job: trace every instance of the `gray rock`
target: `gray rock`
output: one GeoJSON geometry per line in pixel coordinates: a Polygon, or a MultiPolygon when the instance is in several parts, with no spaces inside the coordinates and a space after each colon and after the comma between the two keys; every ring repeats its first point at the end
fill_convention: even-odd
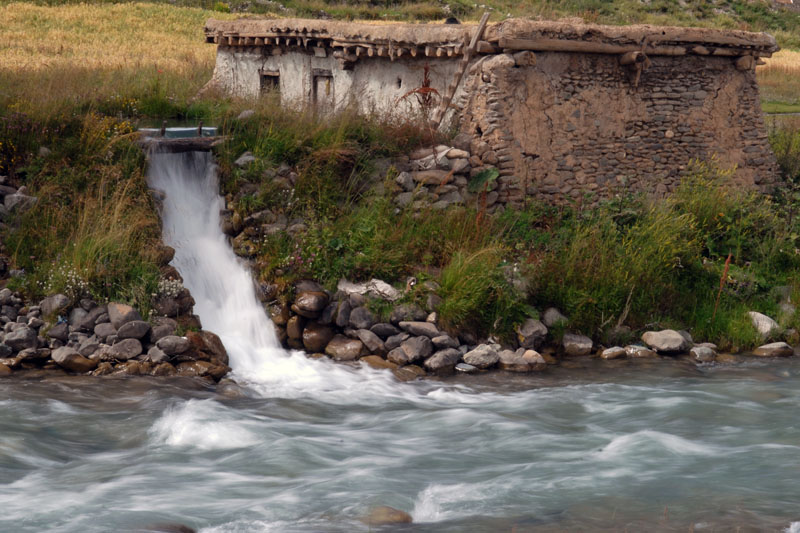
{"type": "Polygon", "coordinates": [[[433,345],[429,337],[419,336],[421,337],[411,337],[403,342],[400,347],[405,354],[406,359],[402,363],[395,361],[399,364],[412,364],[425,358],[431,355],[433,351],[433,345]]]}
{"type": "Polygon", "coordinates": [[[76,307],[70,311],[68,321],[71,327],[78,328],[80,324],[86,317],[88,313],[80,307],[76,307]]]}
{"type": "Polygon", "coordinates": [[[5,196],[4,201],[4,208],[10,213],[23,213],[33,207],[37,203],[38,198],[24,194],[18,193],[5,196]]]}
{"type": "Polygon", "coordinates": [[[548,331],[547,327],[540,321],[535,319],[529,318],[517,330],[518,341],[523,348],[535,349],[541,346],[546,338],[548,331]]]}
{"type": "Polygon", "coordinates": [[[583,335],[567,333],[563,337],[561,344],[565,355],[570,356],[583,356],[587,355],[591,352],[593,345],[593,341],[589,338],[583,335]]]}
{"type": "Polygon", "coordinates": [[[432,338],[432,342],[435,348],[441,350],[447,348],[451,348],[458,349],[459,345],[458,341],[446,334],[441,334],[437,336],[432,338]]]}
{"type": "Polygon", "coordinates": [[[191,346],[190,342],[187,338],[175,335],[169,335],[160,339],[156,342],[156,346],[168,356],[175,356],[186,352],[191,346]]]}
{"type": "Polygon", "coordinates": [[[363,294],[356,292],[348,294],[348,298],[351,306],[354,310],[359,307],[365,306],[367,302],[366,298],[363,294]]]}
{"type": "Polygon", "coordinates": [[[356,332],[358,337],[372,354],[382,355],[387,352],[384,343],[380,338],[380,337],[371,331],[366,329],[361,329],[356,332]]]}
{"type": "Polygon", "coordinates": [[[702,346],[695,346],[689,350],[690,356],[696,361],[702,363],[709,363],[714,361],[716,356],[715,352],[710,348],[702,346]]]}
{"type": "Polygon", "coordinates": [[[641,358],[655,358],[659,355],[654,351],[644,346],[636,345],[630,345],[625,347],[626,355],[630,358],[636,359],[641,358]]]}
{"type": "Polygon", "coordinates": [[[157,363],[168,362],[170,357],[162,350],[157,346],[152,346],[148,351],[146,355],[143,359],[153,363],[157,363]]]}
{"type": "Polygon", "coordinates": [[[246,120],[254,116],[256,112],[252,109],[245,109],[247,110],[244,110],[237,116],[237,120],[242,121],[246,120]]]}
{"type": "Polygon", "coordinates": [[[425,321],[428,313],[419,307],[413,304],[401,304],[394,308],[390,317],[390,322],[396,325],[404,321],[425,321]]]}
{"type": "Polygon", "coordinates": [[[102,342],[106,342],[107,338],[112,335],[117,335],[117,330],[109,323],[99,323],[94,328],[94,333],[102,342]]]}
{"type": "Polygon", "coordinates": [[[97,306],[89,309],[84,317],[77,325],[82,330],[92,331],[94,327],[103,316],[107,316],[107,310],[105,306],[97,306]]]}
{"type": "Polygon", "coordinates": [[[112,325],[118,330],[124,324],[136,320],[143,320],[139,313],[135,309],[128,305],[120,303],[109,303],[107,307],[109,318],[112,325]]]}
{"type": "Polygon", "coordinates": [[[446,348],[436,352],[431,356],[425,360],[424,365],[427,370],[434,372],[441,372],[447,370],[452,371],[461,358],[461,353],[456,349],[450,348],[446,348]]]}
{"type": "Polygon", "coordinates": [[[643,342],[649,347],[659,353],[682,353],[687,351],[691,346],[684,336],[674,330],[646,331],[641,337],[643,342]]]}
{"type": "Polygon", "coordinates": [[[7,288],[2,288],[4,289],[0,289],[0,305],[6,305],[10,303],[13,296],[13,294],[11,290],[7,288]]]}
{"type": "Polygon", "coordinates": [[[401,172],[395,179],[395,181],[404,191],[409,192],[414,191],[415,185],[413,178],[410,173],[406,172],[401,172]]]}
{"type": "Polygon", "coordinates": [[[432,339],[441,335],[441,333],[435,325],[429,322],[415,321],[403,321],[399,323],[399,327],[413,335],[420,336],[425,336],[432,339]]]}
{"type": "Polygon", "coordinates": [[[503,350],[498,354],[499,358],[498,365],[501,369],[512,372],[521,372],[519,373],[544,371],[548,365],[545,360],[537,351],[530,349],[521,349],[516,352],[509,350],[503,350]]]}
{"type": "Polygon", "coordinates": [[[367,307],[358,307],[358,308],[351,310],[349,324],[353,329],[370,329],[375,323],[374,315],[372,313],[367,307]]]}
{"type": "Polygon", "coordinates": [[[399,347],[404,341],[410,338],[410,334],[402,332],[395,335],[388,337],[385,342],[385,348],[390,351],[394,349],[399,347]]]}
{"type": "Polygon", "coordinates": [[[794,355],[793,348],[784,342],[776,342],[760,346],[753,351],[753,355],[761,357],[786,357],[794,355]]]}
{"type": "Polygon", "coordinates": [[[360,340],[356,339],[351,339],[342,335],[337,335],[328,343],[324,352],[336,360],[343,361],[349,361],[357,359],[360,356],[364,346],[360,340]]]}
{"type": "Polygon", "coordinates": [[[97,366],[97,362],[83,356],[73,349],[68,347],[61,347],[52,352],[51,357],[58,365],[67,370],[78,373],[85,373],[91,371],[97,366]]]}
{"type": "Polygon", "coordinates": [[[348,298],[340,302],[337,310],[336,321],[336,325],[342,328],[347,327],[350,323],[350,317],[352,309],[348,298]]]}
{"type": "Polygon", "coordinates": [[[562,326],[566,326],[568,323],[568,318],[563,315],[555,308],[551,307],[544,311],[542,318],[542,321],[546,327],[551,328],[558,325],[562,326]]]}
{"type": "Polygon", "coordinates": [[[57,324],[51,328],[47,331],[47,335],[51,338],[61,340],[59,341],[65,342],[68,340],[69,332],[69,327],[66,322],[62,322],[57,324]]]}
{"type": "Polygon", "coordinates": [[[408,359],[406,353],[401,347],[397,347],[390,350],[387,355],[387,360],[391,362],[401,366],[406,364],[408,359]]]}
{"type": "Polygon", "coordinates": [[[6,358],[10,357],[13,353],[13,352],[12,348],[4,343],[0,343],[0,359],[6,358]]]}
{"type": "Polygon", "coordinates": [[[401,332],[400,330],[391,324],[387,323],[377,323],[370,328],[370,330],[381,338],[386,339],[401,332]]]}
{"type": "Polygon", "coordinates": [[[242,154],[235,160],[234,165],[240,168],[243,168],[247,166],[256,161],[256,159],[252,153],[247,151],[242,154]]]}
{"type": "Polygon", "coordinates": [[[479,369],[475,366],[464,363],[458,363],[455,367],[455,371],[460,373],[471,374],[477,372],[479,369]]]}
{"type": "Polygon", "coordinates": [[[486,369],[496,364],[499,360],[499,354],[495,348],[487,344],[483,344],[466,353],[463,357],[464,362],[468,363],[481,369],[486,369]]]}
{"type": "Polygon", "coordinates": [[[136,357],[142,353],[143,349],[141,342],[137,339],[133,338],[123,339],[118,341],[110,347],[110,351],[115,358],[121,361],[126,361],[136,357]]]}
{"type": "Polygon", "coordinates": [[[156,342],[161,339],[165,337],[170,336],[175,334],[175,328],[168,324],[160,324],[152,327],[151,332],[150,338],[151,342],[156,342]]]}
{"type": "Polygon", "coordinates": [[[617,346],[613,346],[615,347],[608,348],[602,351],[600,355],[602,359],[611,360],[620,358],[624,358],[626,356],[626,352],[625,348],[617,346]]]}
{"type": "Polygon", "coordinates": [[[150,333],[151,329],[150,324],[142,320],[135,320],[124,323],[117,331],[118,339],[143,339],[150,333]]]}
{"type": "Polygon", "coordinates": [[[777,322],[771,318],[763,314],[753,311],[748,312],[748,313],[754,326],[763,339],[767,339],[773,332],[778,330],[779,326],[777,322]]]}
{"type": "Polygon", "coordinates": [[[315,318],[327,305],[329,301],[329,296],[323,292],[302,292],[296,297],[293,308],[297,313],[310,318],[315,318]]]}
{"type": "Polygon", "coordinates": [[[88,337],[81,342],[77,350],[81,355],[87,358],[96,352],[100,348],[100,344],[96,337],[88,337]]]}
{"type": "Polygon", "coordinates": [[[3,342],[16,352],[29,348],[37,348],[38,344],[37,334],[35,330],[34,330],[24,325],[22,327],[18,327],[13,331],[5,335],[3,342]]]}
{"type": "Polygon", "coordinates": [[[335,318],[338,305],[338,302],[330,302],[324,309],[317,320],[320,325],[329,325],[333,323],[335,318]]]}
{"type": "Polygon", "coordinates": [[[43,316],[48,317],[53,316],[65,310],[70,304],[70,298],[63,294],[56,294],[45,297],[40,303],[40,309],[43,316]]]}

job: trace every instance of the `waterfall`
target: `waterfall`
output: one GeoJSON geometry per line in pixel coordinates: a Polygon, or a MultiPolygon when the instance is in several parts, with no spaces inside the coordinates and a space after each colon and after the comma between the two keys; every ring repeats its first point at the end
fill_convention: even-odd
{"type": "Polygon", "coordinates": [[[344,394],[346,390],[356,388],[362,393],[376,386],[383,394],[392,384],[387,372],[365,371],[356,373],[342,366],[326,361],[311,361],[299,352],[289,352],[283,349],[277,340],[273,325],[256,296],[250,273],[233,251],[221,229],[220,210],[224,208],[224,200],[219,195],[216,167],[210,154],[204,152],[156,153],[151,155],[148,182],[150,187],[164,194],[162,207],[163,241],[176,250],[171,264],[179,271],[196,302],[193,310],[199,315],[203,328],[218,334],[230,356],[230,364],[237,378],[258,386],[268,395],[293,397],[307,394],[311,391],[344,394]]]}

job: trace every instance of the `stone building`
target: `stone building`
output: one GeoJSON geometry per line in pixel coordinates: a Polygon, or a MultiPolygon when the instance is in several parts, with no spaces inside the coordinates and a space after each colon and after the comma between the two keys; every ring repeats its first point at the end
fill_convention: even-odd
{"type": "Polygon", "coordinates": [[[429,116],[455,86],[443,123],[470,136],[470,173],[474,174],[489,165],[499,169],[499,203],[519,204],[529,195],[557,202],[591,193],[604,196],[622,189],[661,193],[674,189],[690,161],[716,158],[723,167],[736,167],[736,179],[743,185],[767,191],[778,180],[775,159],[768,144],[755,75],[755,66],[779,48],[768,34],[728,30],[647,26],[614,27],[570,22],[548,22],[512,19],[487,26],[469,47],[479,28],[475,25],[364,23],[290,19],[242,19],[234,21],[209,20],[204,31],[208,42],[218,44],[215,71],[209,85],[243,97],[257,97],[265,92],[278,93],[284,105],[298,107],[313,106],[322,113],[353,106],[359,111],[402,119],[420,115],[429,116]]]}

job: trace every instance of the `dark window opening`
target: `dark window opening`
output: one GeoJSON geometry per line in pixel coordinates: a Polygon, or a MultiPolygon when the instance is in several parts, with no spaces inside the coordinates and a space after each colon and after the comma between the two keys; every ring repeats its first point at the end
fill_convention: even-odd
{"type": "Polygon", "coordinates": [[[280,91],[280,76],[278,71],[272,71],[262,70],[259,71],[260,81],[260,92],[262,95],[267,93],[280,91]]]}
{"type": "Polygon", "coordinates": [[[397,79],[397,88],[402,88],[402,80],[399,76],[397,79]]]}

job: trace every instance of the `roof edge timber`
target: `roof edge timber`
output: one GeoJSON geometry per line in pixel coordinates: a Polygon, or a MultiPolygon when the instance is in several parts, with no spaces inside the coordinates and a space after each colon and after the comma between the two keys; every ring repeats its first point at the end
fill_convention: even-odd
{"type": "MultiPolygon", "coordinates": [[[[487,26],[477,53],[490,54],[507,50],[556,51],[586,53],[622,54],[630,52],[642,52],[648,55],[697,55],[770,57],[779,48],[771,34],[742,31],[645,25],[613,26],[577,23],[570,21],[535,21],[524,19],[510,19],[487,26]]],[[[206,41],[228,46],[259,46],[340,49],[333,54],[353,60],[359,56],[389,56],[392,60],[405,54],[439,57],[461,54],[477,25],[409,24],[374,24],[324,20],[243,18],[231,21],[207,20],[204,30],[206,41]]]]}

